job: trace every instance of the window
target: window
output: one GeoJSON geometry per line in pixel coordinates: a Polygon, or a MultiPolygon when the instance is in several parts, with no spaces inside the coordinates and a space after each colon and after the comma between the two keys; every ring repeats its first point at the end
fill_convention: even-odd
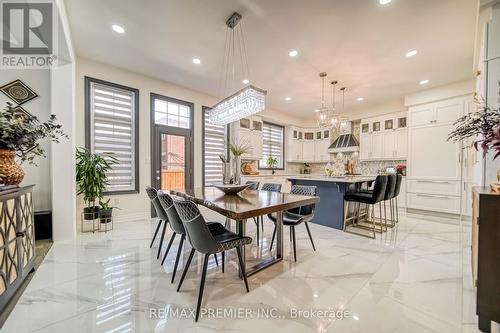
{"type": "Polygon", "coordinates": [[[92,78],[85,77],[86,113],[86,145],[92,152],[100,154],[105,153],[112,153],[120,162],[107,173],[108,183],[105,194],[137,193],[139,188],[138,165],[138,122],[139,100],[139,90],[92,78]]]}
{"type": "Polygon", "coordinates": [[[182,128],[187,129],[191,128],[191,111],[189,106],[184,103],[178,103],[172,99],[167,100],[158,98],[154,98],[154,110],[155,124],[182,128]]]}
{"type": "Polygon", "coordinates": [[[262,136],[263,134],[263,159],[259,161],[259,169],[267,169],[267,158],[271,156],[275,157],[278,161],[276,169],[284,169],[284,127],[282,126],[270,123],[264,122],[263,125],[262,136]]]}
{"type": "Polygon", "coordinates": [[[222,166],[222,162],[219,157],[221,155],[227,156],[227,150],[225,146],[225,142],[228,134],[227,127],[223,125],[214,125],[209,122],[209,117],[208,112],[209,108],[203,107],[203,164],[203,180],[204,186],[210,186],[216,183],[222,183],[223,179],[222,166]]]}

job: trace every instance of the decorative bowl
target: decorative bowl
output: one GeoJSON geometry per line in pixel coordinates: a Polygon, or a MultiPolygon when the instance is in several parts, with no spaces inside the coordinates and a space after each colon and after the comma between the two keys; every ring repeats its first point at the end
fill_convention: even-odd
{"type": "Polygon", "coordinates": [[[247,188],[247,187],[251,185],[252,184],[241,184],[243,185],[227,184],[229,185],[217,184],[219,185],[214,185],[216,188],[222,191],[227,195],[234,195],[247,188]]]}

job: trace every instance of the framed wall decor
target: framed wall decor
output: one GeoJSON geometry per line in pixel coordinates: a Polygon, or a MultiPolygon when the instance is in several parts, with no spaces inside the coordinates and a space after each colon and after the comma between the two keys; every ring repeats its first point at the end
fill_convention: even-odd
{"type": "Polygon", "coordinates": [[[3,93],[19,105],[21,105],[39,96],[30,88],[20,80],[15,80],[1,87],[0,86],[0,91],[3,93]]]}
{"type": "Polygon", "coordinates": [[[33,118],[33,115],[20,106],[19,105],[12,108],[16,117],[19,117],[23,119],[24,121],[28,121],[28,120],[33,118]]]}

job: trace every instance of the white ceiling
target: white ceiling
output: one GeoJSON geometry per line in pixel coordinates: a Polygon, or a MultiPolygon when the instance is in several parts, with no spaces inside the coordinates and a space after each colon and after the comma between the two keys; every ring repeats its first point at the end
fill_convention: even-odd
{"type": "Polygon", "coordinates": [[[320,95],[319,71],[326,71],[330,80],[335,79],[349,88],[346,98],[346,110],[369,107],[399,98],[409,93],[472,77],[473,47],[475,19],[475,0],[393,0],[390,5],[380,6],[377,0],[108,0],[65,0],[77,54],[83,56],[158,78],[216,96],[220,94],[218,87],[225,35],[225,21],[235,10],[243,15],[245,36],[252,83],[268,91],[268,102],[271,108],[287,112],[305,119],[312,116],[319,103],[320,95]],[[119,24],[125,27],[126,33],[120,36],[110,29],[111,24],[119,24]],[[405,52],[415,48],[419,53],[415,58],[405,58],[405,52]],[[298,49],[299,56],[291,59],[287,53],[292,49],[298,49]],[[193,65],[193,56],[202,59],[202,65],[193,65]],[[419,80],[430,79],[429,85],[419,86],[419,80]],[[283,101],[286,96],[292,97],[292,102],[283,101]],[[366,99],[361,103],[355,100],[360,96],[366,99]]]}

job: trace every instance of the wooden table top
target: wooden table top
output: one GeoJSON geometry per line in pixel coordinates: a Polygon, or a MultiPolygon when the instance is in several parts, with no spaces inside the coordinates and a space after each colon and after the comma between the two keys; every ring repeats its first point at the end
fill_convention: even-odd
{"type": "Polygon", "coordinates": [[[198,204],[203,205],[233,220],[241,220],[272,213],[302,206],[318,203],[320,199],[319,197],[307,196],[284,193],[256,190],[245,189],[236,195],[226,195],[220,190],[214,187],[199,188],[186,192],[183,190],[170,190],[171,194],[186,198],[189,197],[198,204]]]}

